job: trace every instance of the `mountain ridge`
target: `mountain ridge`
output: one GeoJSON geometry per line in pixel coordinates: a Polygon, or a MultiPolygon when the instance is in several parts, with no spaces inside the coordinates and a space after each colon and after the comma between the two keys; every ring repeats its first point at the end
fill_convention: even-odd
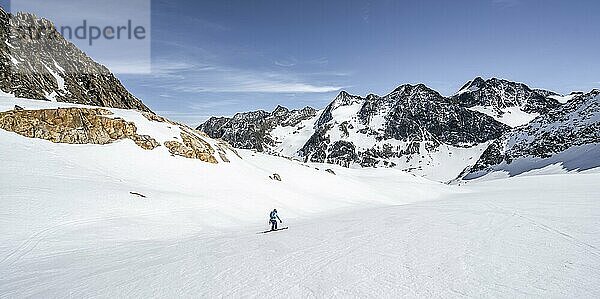
{"type": "MultiPolygon", "coordinates": [[[[514,82],[505,79],[477,77],[465,83],[453,96],[445,96],[421,83],[399,85],[386,95],[369,94],[365,96],[353,95],[342,89],[326,107],[300,120],[294,128],[283,130],[277,121],[271,121],[269,127],[263,131],[268,138],[268,143],[261,143],[261,132],[249,143],[245,143],[244,138],[237,136],[234,143],[243,143],[245,148],[288,157],[307,162],[337,164],[346,167],[383,167],[398,168],[434,179],[449,182],[474,165],[485,151],[493,147],[496,141],[516,128],[527,124],[537,118],[550,114],[581,94],[576,93],[566,96],[548,90],[531,88],[524,83],[514,82]],[[448,167],[453,169],[442,176],[435,174],[435,167],[448,167]]],[[[214,133],[211,137],[233,142],[231,136],[214,133]]],[[[208,127],[205,123],[197,128],[203,131],[208,127]]],[[[263,121],[258,114],[258,122],[263,121]]]]}

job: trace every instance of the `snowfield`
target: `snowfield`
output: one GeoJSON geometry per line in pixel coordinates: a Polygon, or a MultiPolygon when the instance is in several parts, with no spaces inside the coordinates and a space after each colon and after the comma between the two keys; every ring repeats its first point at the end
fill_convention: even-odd
{"type": "MultiPolygon", "coordinates": [[[[347,169],[331,165],[311,164],[239,150],[240,157],[229,154],[230,163],[211,164],[169,155],[164,146],[147,152],[128,139],[104,146],[56,144],[0,130],[0,298],[29,297],[47,298],[68,297],[352,297],[600,297],[600,172],[592,170],[582,173],[541,174],[450,185],[441,184],[394,169],[347,169]],[[288,230],[266,234],[268,213],[276,206],[288,230]],[[276,172],[283,181],[268,178],[276,172]],[[129,192],[144,194],[145,199],[129,192]]],[[[110,108],[118,116],[136,123],[140,133],[151,135],[161,142],[170,138],[174,132],[141,116],[138,112],[110,108]]],[[[0,111],[12,109],[15,103],[29,109],[80,105],[15,99],[5,95],[0,100],[0,111]]]]}
{"type": "Polygon", "coordinates": [[[488,106],[476,106],[468,109],[474,111],[482,113],[487,115],[502,123],[514,128],[519,126],[526,125],[540,115],[537,113],[529,113],[522,111],[522,107],[515,106],[506,108],[501,111],[501,114],[498,114],[498,112],[495,108],[488,106]]]}

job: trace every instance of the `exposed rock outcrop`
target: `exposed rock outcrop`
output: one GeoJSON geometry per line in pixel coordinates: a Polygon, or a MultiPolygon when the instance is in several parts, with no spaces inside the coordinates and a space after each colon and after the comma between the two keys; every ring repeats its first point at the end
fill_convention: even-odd
{"type": "Polygon", "coordinates": [[[182,126],[181,124],[174,122],[166,118],[153,113],[146,112],[142,112],[142,115],[147,119],[151,121],[166,123],[176,126],[182,126]]]}
{"type": "Polygon", "coordinates": [[[206,162],[215,164],[219,163],[213,155],[215,151],[210,145],[210,144],[203,140],[193,133],[182,130],[182,132],[180,133],[183,143],[176,141],[166,141],[165,144],[171,154],[187,158],[196,159],[206,162]]]}
{"type": "Polygon", "coordinates": [[[145,149],[150,150],[159,146],[158,142],[150,136],[137,134],[137,129],[134,123],[118,118],[106,117],[113,114],[109,110],[98,108],[58,108],[56,109],[30,110],[16,110],[0,112],[0,128],[19,134],[26,137],[44,139],[56,143],[81,144],[107,144],[127,138],[132,140],[139,146],[145,149]]]}

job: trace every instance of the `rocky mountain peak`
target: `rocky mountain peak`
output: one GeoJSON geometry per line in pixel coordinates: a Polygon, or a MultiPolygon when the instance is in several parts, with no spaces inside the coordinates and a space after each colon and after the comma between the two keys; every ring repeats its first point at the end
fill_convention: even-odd
{"type": "Polygon", "coordinates": [[[465,91],[473,91],[477,90],[481,88],[485,85],[485,80],[481,77],[477,77],[474,79],[469,81],[465,84],[459,89],[459,93],[465,91]]]}
{"type": "Polygon", "coordinates": [[[289,109],[280,105],[279,105],[273,110],[272,114],[275,116],[282,116],[288,113],[289,113],[289,109]]]}
{"type": "Polygon", "coordinates": [[[0,91],[19,97],[42,100],[75,103],[97,106],[151,111],[141,101],[128,92],[118,79],[105,67],[97,63],[58,33],[51,21],[26,13],[20,13],[13,15],[4,11],[0,6],[0,91]]]}
{"type": "Polygon", "coordinates": [[[409,84],[405,84],[400,86],[390,93],[386,97],[394,99],[400,99],[411,100],[418,99],[416,100],[431,99],[437,99],[444,98],[438,92],[426,86],[425,84],[420,83],[415,85],[409,84]]]}
{"type": "Polygon", "coordinates": [[[342,106],[346,106],[351,105],[359,101],[363,100],[360,96],[352,95],[345,91],[341,91],[332,102],[331,104],[332,108],[336,108],[342,106]]]}
{"type": "Polygon", "coordinates": [[[493,78],[485,80],[478,76],[464,85],[450,100],[454,104],[465,108],[490,109],[488,114],[496,118],[500,119],[507,113],[510,108],[515,107],[527,114],[544,114],[551,110],[560,106],[560,102],[550,96],[558,95],[554,92],[543,90],[534,90],[524,84],[503,79],[493,78]]]}

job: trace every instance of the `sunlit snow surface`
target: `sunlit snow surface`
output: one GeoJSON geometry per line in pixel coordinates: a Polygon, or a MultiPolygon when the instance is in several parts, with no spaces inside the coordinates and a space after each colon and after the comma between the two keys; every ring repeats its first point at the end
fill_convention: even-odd
{"type": "MultiPolygon", "coordinates": [[[[600,298],[600,174],[592,169],[586,173],[517,177],[447,186],[392,169],[346,169],[330,165],[310,164],[244,151],[229,163],[210,164],[169,155],[163,146],[149,152],[126,140],[105,146],[56,144],[0,130],[0,297],[244,297],[567,297],[600,298]],[[276,206],[288,230],[269,234],[256,234],[267,228],[268,212],[276,206]],[[274,173],[282,175],[281,183],[268,178],[274,173]],[[128,192],[144,193],[145,199],[128,192]],[[336,175],[324,171],[332,167],[336,175]]],[[[164,123],[149,122],[137,112],[113,109],[116,115],[135,122],[142,134],[148,134],[162,142],[175,136],[164,123]]],[[[4,97],[0,99],[0,110],[7,110],[18,104],[30,109],[71,104],[21,100],[4,97]]]]}
{"type": "Polygon", "coordinates": [[[536,113],[528,113],[521,110],[521,107],[514,106],[503,109],[501,113],[500,113],[494,108],[490,106],[476,106],[468,109],[474,111],[482,113],[492,117],[496,120],[507,125],[511,127],[516,127],[527,124],[540,115],[536,113]]]}

